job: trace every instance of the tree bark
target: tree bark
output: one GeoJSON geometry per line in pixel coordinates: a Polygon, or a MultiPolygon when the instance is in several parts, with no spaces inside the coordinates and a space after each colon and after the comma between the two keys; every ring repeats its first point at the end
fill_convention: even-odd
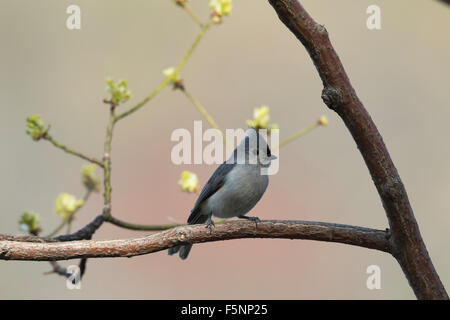
{"type": "Polygon", "coordinates": [[[61,242],[54,242],[54,240],[36,237],[17,237],[6,235],[0,235],[0,260],[17,260],[50,261],[79,258],[120,257],[129,257],[151,253],[167,249],[181,244],[206,242],[246,238],[268,238],[305,239],[341,243],[390,252],[389,234],[385,231],[332,223],[297,221],[271,220],[258,221],[257,227],[254,222],[246,221],[236,221],[217,224],[211,232],[203,225],[189,225],[177,227],[163,232],[159,232],[145,237],[132,239],[104,240],[100,241],[88,240],[61,242]]]}
{"type": "Polygon", "coordinates": [[[343,66],[328,37],[328,33],[324,26],[316,23],[297,0],[269,0],[281,20],[300,41],[305,47],[314,63],[323,83],[322,99],[326,105],[341,117],[356,143],[365,161],[383,204],[391,230],[390,242],[392,247],[392,253],[399,263],[418,299],[448,299],[448,296],[431,261],[423,241],[403,184],[379,132],[373,121],[356,94],[345,71],[343,66]]]}

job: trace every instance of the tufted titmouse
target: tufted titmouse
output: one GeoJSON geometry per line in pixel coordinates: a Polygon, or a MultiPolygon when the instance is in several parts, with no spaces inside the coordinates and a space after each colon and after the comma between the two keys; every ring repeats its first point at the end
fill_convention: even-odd
{"type": "MultiPolygon", "coordinates": [[[[204,186],[194,206],[188,219],[188,224],[199,224],[204,223],[211,229],[214,224],[211,217],[227,218],[236,217],[258,222],[260,218],[244,216],[256,205],[264,193],[268,185],[268,175],[263,173],[270,166],[271,160],[278,158],[271,154],[268,144],[257,130],[250,128],[245,132],[245,137],[233,152],[230,158],[219,166],[204,186]]],[[[169,256],[179,252],[180,259],[186,259],[192,247],[192,244],[175,246],[168,250],[169,256]]]]}

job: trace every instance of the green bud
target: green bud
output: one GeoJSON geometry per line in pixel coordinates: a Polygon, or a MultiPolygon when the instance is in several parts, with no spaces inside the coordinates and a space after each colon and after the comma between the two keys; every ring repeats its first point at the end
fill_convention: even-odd
{"type": "Polygon", "coordinates": [[[84,202],[82,199],[78,200],[73,195],[66,193],[63,193],[59,194],[55,202],[55,211],[63,220],[67,220],[75,218],[74,217],[75,212],[82,206],[83,206],[84,202]]]}
{"type": "Polygon", "coordinates": [[[112,78],[107,78],[106,80],[107,86],[106,90],[111,94],[111,98],[107,101],[110,103],[114,105],[125,102],[131,98],[131,94],[129,90],[128,89],[128,84],[127,80],[119,80],[116,84],[112,78]]]}
{"type": "Polygon", "coordinates": [[[46,128],[45,128],[43,119],[38,115],[35,114],[30,117],[27,117],[26,122],[26,132],[34,141],[38,141],[39,140],[44,136],[46,132],[46,128]]]}
{"type": "Polygon", "coordinates": [[[41,220],[40,216],[36,213],[32,211],[24,211],[19,220],[19,228],[23,231],[28,232],[32,234],[37,235],[41,230],[39,225],[41,220]]]}
{"type": "Polygon", "coordinates": [[[95,164],[88,164],[83,167],[81,171],[81,179],[84,186],[89,190],[98,192],[99,190],[100,192],[100,179],[96,176],[95,171],[96,167],[95,164]]]}

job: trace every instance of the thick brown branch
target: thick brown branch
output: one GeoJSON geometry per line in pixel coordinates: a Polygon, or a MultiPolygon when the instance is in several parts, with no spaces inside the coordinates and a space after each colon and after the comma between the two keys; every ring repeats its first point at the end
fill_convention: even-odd
{"type": "Polygon", "coordinates": [[[342,118],[353,137],[365,161],[380,196],[387,215],[392,233],[391,241],[393,250],[393,254],[398,261],[416,295],[420,299],[448,299],[448,296],[431,261],[423,241],[403,184],[384,143],[374,123],[355,92],[340,60],[329,39],[327,29],[313,20],[297,0],[268,0],[276,11],[280,19],[304,45],[312,59],[322,80],[324,87],[322,94],[323,101],[342,118]]]}
{"type": "Polygon", "coordinates": [[[389,233],[384,231],[346,225],[318,222],[266,220],[258,223],[255,229],[255,223],[246,221],[235,221],[217,224],[211,233],[204,225],[196,225],[182,226],[147,236],[133,239],[105,240],[99,241],[89,240],[65,242],[24,242],[22,237],[17,241],[13,241],[14,237],[8,236],[0,236],[0,242],[0,260],[18,260],[51,261],[80,258],[119,257],[128,257],[147,254],[167,249],[174,246],[187,243],[196,243],[246,238],[270,238],[303,239],[342,243],[352,245],[374,249],[390,253],[390,248],[388,239],[389,233]]]}

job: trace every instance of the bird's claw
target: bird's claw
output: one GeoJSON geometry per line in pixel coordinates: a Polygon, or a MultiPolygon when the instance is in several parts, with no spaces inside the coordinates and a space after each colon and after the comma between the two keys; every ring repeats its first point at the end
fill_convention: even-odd
{"type": "Polygon", "coordinates": [[[257,217],[240,216],[239,216],[239,218],[243,219],[247,219],[247,220],[255,222],[255,227],[257,230],[258,222],[261,222],[261,220],[257,217]]]}
{"type": "Polygon", "coordinates": [[[210,216],[209,218],[206,222],[205,227],[210,229],[210,234],[212,231],[212,227],[215,227],[215,223],[214,222],[211,218],[210,216]]]}
{"type": "Polygon", "coordinates": [[[258,222],[262,222],[261,221],[258,217],[249,217],[249,220],[255,222],[255,227],[257,230],[258,222]]]}

